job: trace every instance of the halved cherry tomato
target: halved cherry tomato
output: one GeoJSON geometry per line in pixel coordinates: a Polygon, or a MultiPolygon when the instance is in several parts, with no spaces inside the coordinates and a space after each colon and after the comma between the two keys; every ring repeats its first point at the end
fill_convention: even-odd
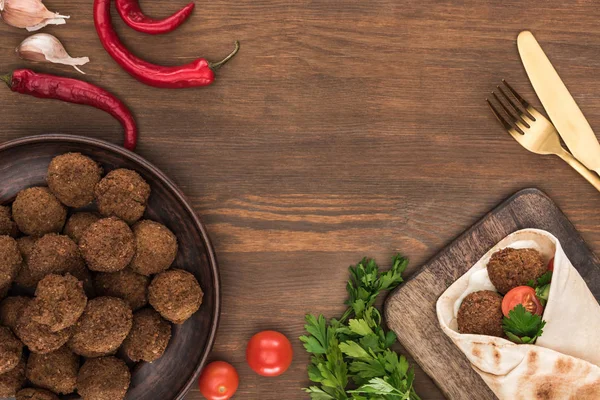
{"type": "Polygon", "coordinates": [[[286,336],[278,332],[266,330],[255,334],[250,340],[247,346],[246,353],[247,362],[251,368],[258,374],[264,376],[276,376],[280,375],[286,371],[292,363],[293,353],[292,345],[286,336]]]}
{"type": "Polygon", "coordinates": [[[504,297],[502,303],[502,311],[505,317],[509,317],[509,311],[513,310],[518,304],[522,304],[526,310],[533,314],[542,315],[543,311],[543,307],[536,296],[535,289],[528,286],[520,286],[510,290],[504,297]]]}
{"type": "Polygon", "coordinates": [[[205,398],[209,400],[227,400],[231,398],[237,390],[239,383],[239,377],[235,368],[229,363],[222,361],[216,361],[209,364],[203,369],[199,379],[199,387],[200,391],[205,398]]]}
{"type": "Polygon", "coordinates": [[[554,258],[553,258],[549,261],[548,266],[548,268],[546,268],[550,271],[554,271],[554,258]]]}

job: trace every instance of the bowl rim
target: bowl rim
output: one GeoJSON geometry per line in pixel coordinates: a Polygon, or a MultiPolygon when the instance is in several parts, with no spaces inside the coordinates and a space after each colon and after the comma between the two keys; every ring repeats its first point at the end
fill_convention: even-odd
{"type": "Polygon", "coordinates": [[[189,391],[201,372],[207,361],[208,357],[212,350],[219,324],[221,308],[221,298],[220,277],[217,258],[208,232],[201,220],[192,207],[186,197],[176,184],[159,169],[141,156],[118,145],[99,139],[76,135],[60,134],[45,134],[41,135],[23,137],[0,143],[0,152],[25,145],[52,142],[76,143],[93,146],[116,153],[132,161],[141,165],[161,180],[176,197],[192,217],[193,222],[201,234],[212,274],[215,297],[214,316],[210,329],[205,352],[186,383],[179,391],[174,400],[182,400],[189,391]]]}

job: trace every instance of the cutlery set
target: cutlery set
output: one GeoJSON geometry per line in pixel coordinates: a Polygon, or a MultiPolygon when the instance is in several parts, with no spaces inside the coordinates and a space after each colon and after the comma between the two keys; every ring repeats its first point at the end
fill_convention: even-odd
{"type": "Polygon", "coordinates": [[[525,31],[519,34],[517,41],[519,53],[526,71],[536,93],[551,120],[546,118],[525,100],[504,80],[487,101],[494,114],[513,138],[525,148],[533,153],[546,155],[553,154],[561,158],[579,173],[600,192],[600,177],[595,173],[600,173],[600,144],[588,122],[556,71],[531,32],[525,31]],[[564,141],[570,152],[562,147],[560,137],[564,141]]]}

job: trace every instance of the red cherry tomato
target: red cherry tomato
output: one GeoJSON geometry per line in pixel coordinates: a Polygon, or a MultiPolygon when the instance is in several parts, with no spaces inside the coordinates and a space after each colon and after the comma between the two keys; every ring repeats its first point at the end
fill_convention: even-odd
{"type": "Polygon", "coordinates": [[[249,365],[257,374],[264,376],[277,376],[282,374],[288,369],[291,364],[293,356],[293,350],[290,341],[281,333],[267,330],[255,334],[250,340],[247,346],[246,353],[246,358],[249,365]]]}
{"type": "Polygon", "coordinates": [[[514,288],[507,293],[503,299],[502,304],[502,311],[504,316],[508,317],[510,311],[514,309],[518,304],[522,304],[526,310],[533,314],[542,315],[543,311],[543,307],[536,296],[535,289],[528,286],[521,286],[514,288]]]}
{"type": "Polygon", "coordinates": [[[208,400],[227,400],[231,398],[237,390],[239,383],[239,377],[235,368],[229,363],[222,361],[216,361],[209,364],[203,369],[199,379],[199,389],[203,396],[208,400]]]}
{"type": "Polygon", "coordinates": [[[554,258],[553,258],[549,261],[548,266],[548,268],[546,268],[550,271],[554,271],[554,258]]]}

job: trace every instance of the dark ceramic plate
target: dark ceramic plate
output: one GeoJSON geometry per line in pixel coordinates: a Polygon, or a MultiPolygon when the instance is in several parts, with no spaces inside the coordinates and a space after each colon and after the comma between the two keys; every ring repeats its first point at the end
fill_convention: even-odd
{"type": "Polygon", "coordinates": [[[0,145],[0,204],[11,203],[19,191],[28,187],[45,184],[45,177],[50,160],[55,156],[68,152],[79,152],[92,158],[101,164],[106,172],[116,168],[126,168],[135,170],[150,184],[152,191],[145,217],[162,223],[173,231],[179,242],[179,252],[174,266],[188,270],[196,276],[204,292],[203,304],[198,312],[182,325],[174,325],[172,339],[163,357],[151,364],[141,363],[132,367],[132,382],[126,400],[159,400],[182,399],[193,384],[205,363],[214,341],[220,312],[220,285],[216,258],[207,232],[180,190],[162,172],[139,156],[120,147],[103,141],[83,137],[64,135],[44,135],[15,140],[0,145]]]}

